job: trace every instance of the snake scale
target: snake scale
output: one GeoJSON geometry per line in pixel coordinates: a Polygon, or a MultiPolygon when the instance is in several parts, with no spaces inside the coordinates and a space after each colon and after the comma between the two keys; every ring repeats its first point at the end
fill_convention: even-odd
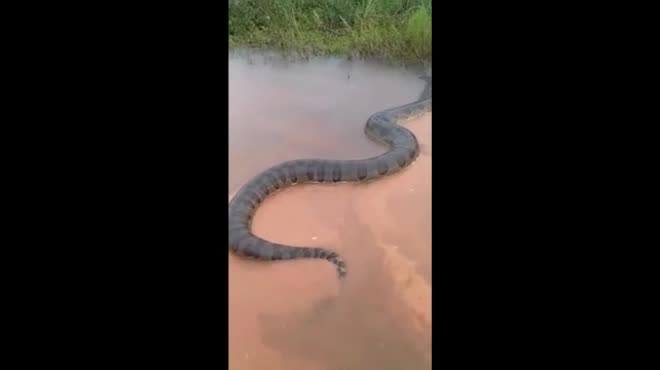
{"type": "Polygon", "coordinates": [[[413,163],[419,153],[418,141],[412,132],[397,123],[416,117],[432,110],[431,77],[422,77],[428,82],[419,99],[415,102],[378,112],[368,118],[364,131],[370,139],[388,146],[389,150],[383,154],[368,159],[348,160],[304,159],[292,160],[278,164],[262,172],[247,182],[235,195],[229,203],[228,212],[229,249],[239,256],[268,261],[308,258],[324,259],[334,264],[340,279],[346,276],[347,269],[345,260],[339,255],[331,250],[317,247],[299,247],[273,243],[255,236],[251,231],[251,222],[257,208],[264,199],[274,192],[295,184],[310,183],[364,182],[396,173],[413,163]]]}

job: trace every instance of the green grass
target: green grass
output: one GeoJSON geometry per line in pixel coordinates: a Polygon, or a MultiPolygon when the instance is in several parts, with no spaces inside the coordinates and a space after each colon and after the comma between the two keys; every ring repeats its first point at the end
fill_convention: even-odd
{"type": "Polygon", "coordinates": [[[432,53],[432,11],[431,0],[230,0],[229,5],[229,49],[248,47],[266,48],[313,55],[355,55],[405,63],[416,62],[430,62],[432,53]]]}

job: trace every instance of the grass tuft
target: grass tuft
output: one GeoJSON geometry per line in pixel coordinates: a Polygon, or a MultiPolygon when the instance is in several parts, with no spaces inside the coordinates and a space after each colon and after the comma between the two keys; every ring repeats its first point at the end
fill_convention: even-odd
{"type": "Polygon", "coordinates": [[[401,62],[430,62],[432,55],[432,13],[431,0],[231,0],[229,4],[229,48],[252,47],[276,48],[281,50],[309,54],[357,55],[401,62]]]}

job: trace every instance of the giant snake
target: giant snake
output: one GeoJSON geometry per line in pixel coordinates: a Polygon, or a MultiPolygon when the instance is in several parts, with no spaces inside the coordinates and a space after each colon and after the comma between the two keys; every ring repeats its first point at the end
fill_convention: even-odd
{"type": "Polygon", "coordinates": [[[378,112],[368,118],[364,131],[371,140],[387,145],[390,149],[385,153],[368,159],[348,160],[302,159],[287,161],[274,166],[260,173],[242,186],[229,203],[228,212],[229,249],[239,256],[268,261],[308,258],[317,258],[327,260],[335,265],[340,279],[345,278],[347,270],[346,263],[342,257],[329,249],[314,247],[291,246],[269,242],[254,235],[251,231],[251,222],[257,208],[264,199],[274,192],[295,184],[312,183],[364,182],[396,173],[413,163],[419,154],[419,144],[413,133],[398,124],[403,121],[411,119],[432,110],[431,77],[423,77],[428,82],[418,101],[378,112]]]}

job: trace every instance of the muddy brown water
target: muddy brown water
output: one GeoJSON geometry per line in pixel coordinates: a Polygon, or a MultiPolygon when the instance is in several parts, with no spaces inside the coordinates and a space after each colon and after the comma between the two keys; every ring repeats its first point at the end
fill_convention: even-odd
{"type": "MultiPolygon", "coordinates": [[[[431,207],[432,113],[404,124],[418,137],[422,151],[416,162],[400,173],[367,184],[314,184],[291,187],[268,198],[258,209],[253,222],[253,233],[266,239],[284,244],[328,247],[343,255],[348,264],[348,279],[340,291],[333,264],[319,260],[306,260],[266,263],[246,260],[229,254],[229,277],[229,370],[304,370],[431,369],[431,207]],[[332,302],[319,311],[319,304],[330,298],[332,302]]],[[[232,55],[229,64],[229,197],[253,176],[270,166],[286,160],[302,158],[355,159],[380,154],[386,149],[370,141],[363,133],[364,122],[374,112],[416,100],[424,87],[424,81],[417,78],[419,72],[363,62],[322,59],[290,63],[262,55],[232,55]]]]}

